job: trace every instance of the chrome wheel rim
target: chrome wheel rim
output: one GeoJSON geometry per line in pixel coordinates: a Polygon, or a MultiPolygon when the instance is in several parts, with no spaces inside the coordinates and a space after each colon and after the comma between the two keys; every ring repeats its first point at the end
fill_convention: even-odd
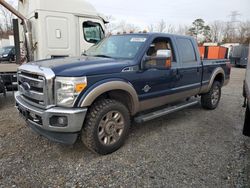
{"type": "Polygon", "coordinates": [[[216,105],[218,103],[220,95],[220,91],[218,86],[214,86],[216,87],[213,89],[212,97],[211,95],[212,101],[211,100],[212,104],[212,105],[216,105]]]}
{"type": "Polygon", "coordinates": [[[124,130],[125,124],[123,115],[120,112],[116,111],[110,111],[104,115],[101,120],[98,126],[98,137],[100,142],[105,145],[111,145],[117,142],[120,138],[124,130]]]}

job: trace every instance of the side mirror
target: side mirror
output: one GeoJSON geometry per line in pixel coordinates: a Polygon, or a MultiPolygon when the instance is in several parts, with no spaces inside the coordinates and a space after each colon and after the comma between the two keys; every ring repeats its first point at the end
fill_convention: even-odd
{"type": "Polygon", "coordinates": [[[157,50],[156,55],[156,57],[160,57],[171,58],[171,50],[166,50],[168,49],[164,50],[166,49],[160,49],[162,50],[157,50]]]}
{"type": "Polygon", "coordinates": [[[171,67],[171,50],[157,50],[156,55],[157,56],[146,56],[144,59],[143,64],[143,68],[146,69],[161,69],[159,70],[166,69],[170,69],[171,67]]]}

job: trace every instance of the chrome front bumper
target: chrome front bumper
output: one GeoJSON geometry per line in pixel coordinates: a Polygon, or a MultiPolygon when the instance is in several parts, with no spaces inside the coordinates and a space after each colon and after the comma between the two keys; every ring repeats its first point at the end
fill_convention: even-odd
{"type": "MultiPolygon", "coordinates": [[[[34,129],[35,131],[52,140],[64,143],[72,143],[73,141],[69,142],[65,141],[63,137],[70,134],[70,133],[74,134],[77,133],[77,136],[80,131],[81,131],[85,117],[87,112],[87,108],[72,108],[70,109],[58,107],[53,107],[49,109],[41,109],[37,107],[33,106],[29,104],[24,100],[23,101],[22,97],[19,92],[16,92],[15,95],[16,106],[19,111],[25,119],[30,127],[34,129]],[[50,123],[50,118],[54,116],[60,116],[67,117],[68,122],[67,126],[63,127],[53,126],[50,123]],[[59,135],[60,139],[58,137],[59,135]]],[[[73,138],[76,140],[76,137],[73,138]]]]}

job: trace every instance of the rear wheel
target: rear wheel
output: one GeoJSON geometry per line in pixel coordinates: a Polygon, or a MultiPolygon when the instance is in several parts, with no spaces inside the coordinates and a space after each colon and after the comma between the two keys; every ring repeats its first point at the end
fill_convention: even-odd
{"type": "Polygon", "coordinates": [[[130,124],[130,115],[128,110],[125,105],[115,100],[107,99],[102,99],[102,100],[95,102],[89,111],[86,118],[86,122],[82,131],[82,135],[81,137],[84,144],[91,150],[100,154],[108,154],[113,152],[120,148],[124,143],[127,136],[129,132],[130,124]]]}
{"type": "Polygon", "coordinates": [[[202,95],[201,98],[201,104],[203,108],[213,110],[211,109],[215,109],[218,105],[221,97],[221,83],[217,81],[214,81],[214,82],[211,88],[208,93],[202,95]]]}

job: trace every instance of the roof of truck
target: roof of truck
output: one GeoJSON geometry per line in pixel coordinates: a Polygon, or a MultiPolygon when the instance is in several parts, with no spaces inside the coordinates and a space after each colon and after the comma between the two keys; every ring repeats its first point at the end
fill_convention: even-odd
{"type": "Polygon", "coordinates": [[[161,37],[169,37],[171,36],[176,37],[176,36],[180,37],[184,37],[194,39],[192,38],[194,37],[185,35],[173,34],[167,33],[151,32],[140,32],[136,33],[136,32],[134,33],[127,33],[113,34],[115,35],[119,35],[117,36],[122,35],[120,36],[125,35],[139,35],[146,36],[161,37]]]}
{"type": "Polygon", "coordinates": [[[18,8],[19,11],[27,17],[31,16],[34,12],[39,10],[52,11],[67,13],[76,14],[85,14],[95,16],[100,16],[94,7],[88,2],[84,0],[59,0],[61,1],[55,0],[22,0],[24,1],[19,1],[18,8]]]}

